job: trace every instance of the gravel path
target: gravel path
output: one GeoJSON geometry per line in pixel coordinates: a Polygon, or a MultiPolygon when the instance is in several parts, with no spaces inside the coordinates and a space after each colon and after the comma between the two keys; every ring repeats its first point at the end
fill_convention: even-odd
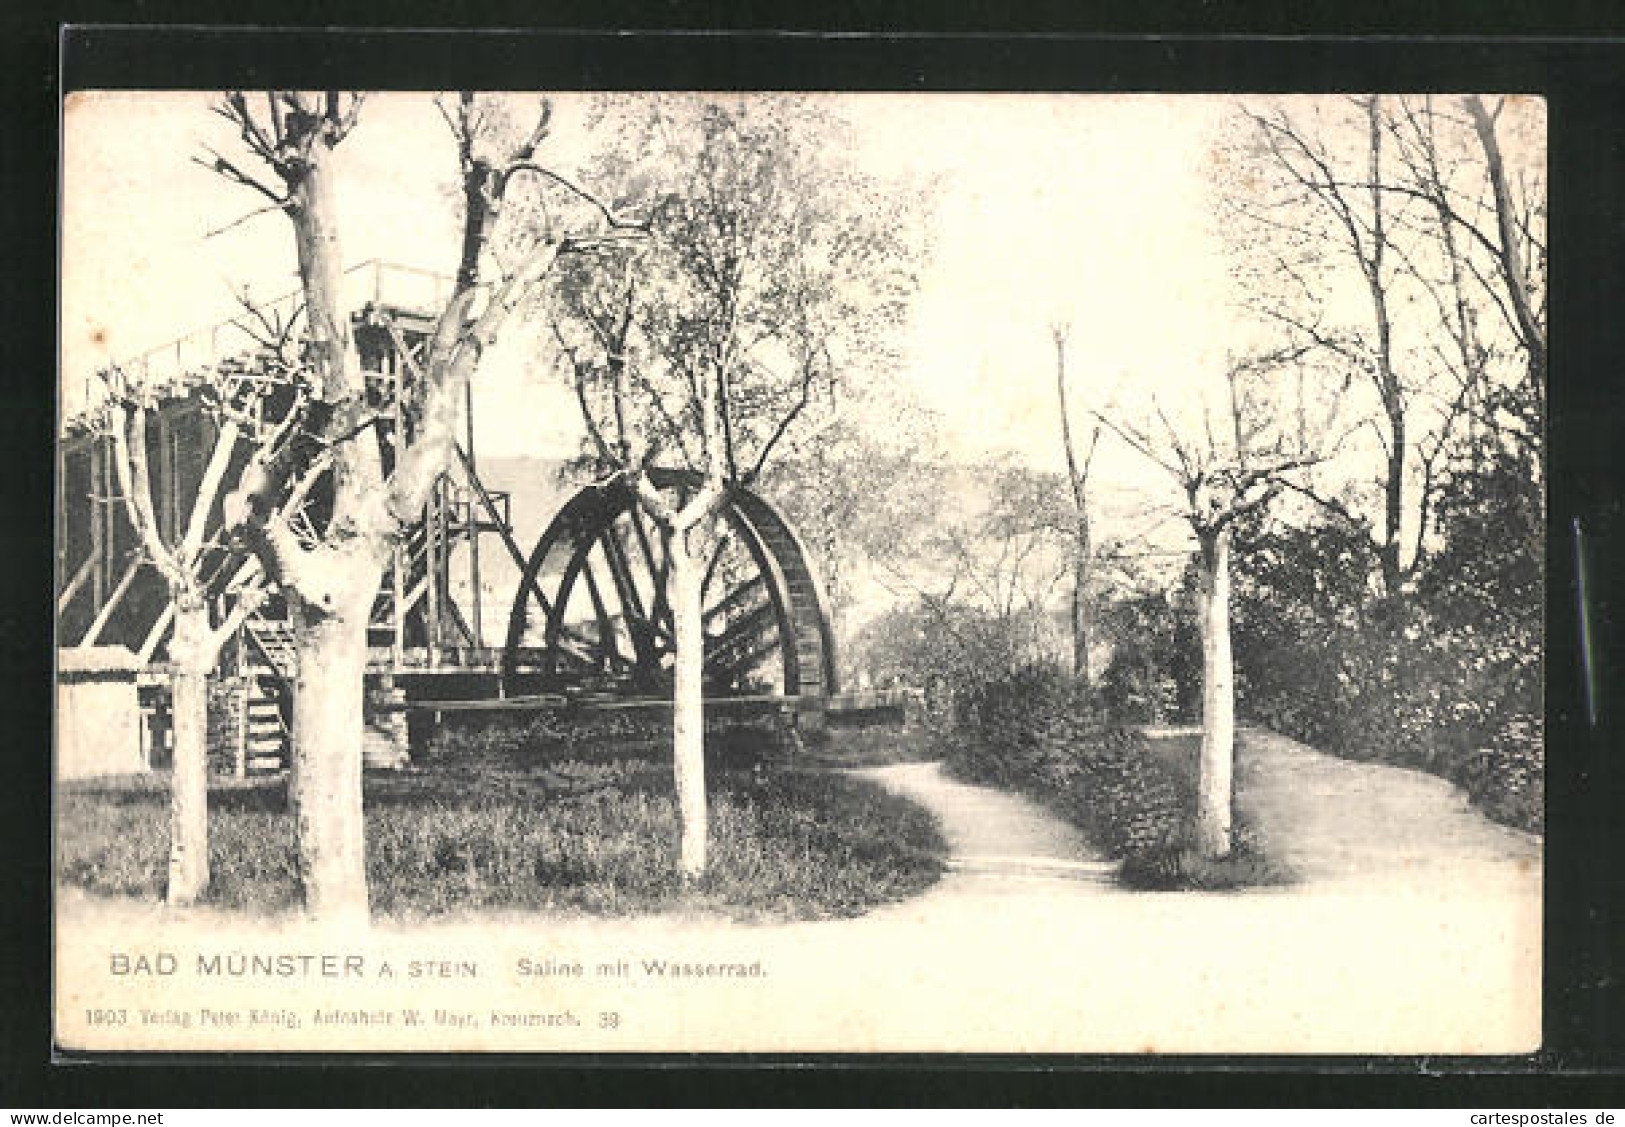
{"type": "MultiPolygon", "coordinates": [[[[1492,822],[1470,805],[1464,792],[1441,778],[1415,771],[1336,758],[1265,730],[1246,730],[1238,741],[1236,770],[1237,804],[1264,837],[1270,854],[1288,865],[1304,884],[1324,888],[1347,886],[1369,890],[1385,885],[1418,890],[1469,881],[1518,884],[1538,875],[1541,846],[1533,836],[1492,822]]],[[[911,763],[853,771],[921,805],[936,814],[950,848],[950,872],[989,878],[1050,877],[1100,886],[1109,883],[1114,868],[1074,828],[1026,798],[994,788],[955,781],[937,763],[911,763]]],[[[1193,752],[1194,729],[1158,729],[1150,737],[1193,752]]]]}
{"type": "Polygon", "coordinates": [[[1289,865],[1303,882],[1328,887],[1345,884],[1371,889],[1387,883],[1417,889],[1470,881],[1519,883],[1539,874],[1540,842],[1534,836],[1493,822],[1470,804],[1464,791],[1443,779],[1418,771],[1337,758],[1265,730],[1247,730],[1240,735],[1236,767],[1238,804],[1265,837],[1269,851],[1289,865]]]}
{"type": "Polygon", "coordinates": [[[971,785],[948,778],[940,763],[918,763],[861,769],[853,772],[921,805],[936,815],[950,850],[948,866],[952,875],[992,880],[1012,878],[1064,880],[1099,885],[1108,883],[1115,867],[1085,841],[1076,829],[1023,797],[984,786],[971,785]]]}

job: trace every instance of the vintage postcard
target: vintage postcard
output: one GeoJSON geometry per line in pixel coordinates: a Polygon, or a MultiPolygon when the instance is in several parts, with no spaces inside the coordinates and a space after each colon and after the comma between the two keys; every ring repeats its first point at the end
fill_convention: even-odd
{"type": "Polygon", "coordinates": [[[65,98],[56,531],[55,1040],[62,1052],[471,1051],[1520,1054],[1540,1048],[1544,732],[1541,709],[1546,355],[1546,104],[1506,94],[1280,96],[87,90],[65,98]]]}

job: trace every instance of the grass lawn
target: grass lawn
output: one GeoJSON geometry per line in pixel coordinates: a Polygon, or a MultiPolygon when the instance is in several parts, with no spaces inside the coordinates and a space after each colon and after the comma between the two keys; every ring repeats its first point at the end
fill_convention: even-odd
{"type": "MultiPolygon", "coordinates": [[[[672,910],[712,911],[749,922],[851,916],[922,891],[940,877],[947,848],[929,813],[864,781],[810,769],[713,770],[709,779],[712,853],[708,874],[688,887],[674,873],[678,829],[669,766],[653,759],[609,761],[564,761],[505,771],[450,766],[367,775],[366,784],[367,863],[374,914],[403,919],[477,909],[573,911],[614,916],[672,910]]],[[[156,775],[70,784],[58,790],[59,878],[98,894],[159,899],[164,886],[168,841],[168,776],[156,775]]],[[[283,780],[218,780],[211,786],[211,886],[206,899],[216,905],[262,913],[288,912],[297,903],[292,832],[283,780]]]]}

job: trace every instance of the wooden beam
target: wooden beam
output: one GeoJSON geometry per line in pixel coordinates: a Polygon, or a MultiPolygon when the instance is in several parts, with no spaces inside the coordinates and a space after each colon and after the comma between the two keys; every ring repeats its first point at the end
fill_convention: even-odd
{"type": "Polygon", "coordinates": [[[707,565],[702,581],[702,598],[704,592],[708,591],[715,577],[716,572],[724,556],[728,541],[725,537],[719,536],[711,557],[707,565]]]}
{"type": "Polygon", "coordinates": [[[173,436],[174,430],[169,412],[161,409],[156,411],[158,455],[155,482],[158,497],[153,498],[154,515],[160,540],[168,546],[178,545],[182,539],[179,527],[178,482],[176,446],[173,436]]]}
{"type": "Polygon", "coordinates": [[[429,590],[430,579],[427,575],[419,581],[405,597],[402,607],[403,615],[410,612],[429,590]]]}
{"type": "Polygon", "coordinates": [[[443,604],[443,609],[452,623],[463,637],[467,646],[476,648],[480,648],[474,637],[471,627],[464,617],[456,602],[447,597],[443,604]]]}
{"type": "Polygon", "coordinates": [[[644,523],[641,508],[635,501],[629,510],[629,516],[652,580],[654,595],[650,613],[651,621],[658,625],[674,644],[675,626],[668,603],[666,584],[669,567],[669,557],[656,564],[651,540],[644,523]]]}
{"type": "Polygon", "coordinates": [[[735,608],[756,592],[765,589],[767,581],[764,575],[758,575],[730,592],[720,601],[704,612],[704,617],[708,622],[717,616],[735,608]]]}
{"type": "Polygon", "coordinates": [[[773,634],[777,636],[775,608],[768,602],[756,608],[731,624],[723,634],[710,641],[706,648],[705,660],[708,665],[732,658],[727,667],[732,671],[739,668],[746,655],[759,655],[765,648],[759,644],[743,649],[742,644],[758,640],[766,635],[764,628],[770,622],[774,624],[773,634]]]}
{"type": "Polygon", "coordinates": [[[57,602],[57,614],[62,614],[71,603],[72,599],[82,587],[91,574],[95,566],[96,558],[94,553],[83,561],[72,578],[59,594],[57,602]]]}
{"type": "MultiPolygon", "coordinates": [[[[516,541],[490,493],[486,490],[475,469],[471,454],[458,442],[455,447],[467,481],[485,510],[521,576],[521,583],[538,602],[545,615],[552,616],[552,607],[535,576],[530,572],[528,559],[516,541]]],[[[478,531],[471,531],[471,536],[477,541],[478,531]]]]}
{"type": "Polygon", "coordinates": [[[107,494],[105,464],[109,453],[106,442],[96,440],[90,446],[90,531],[92,571],[92,606],[99,611],[104,596],[104,550],[106,498],[107,494]]]}
{"type": "Polygon", "coordinates": [[[393,606],[392,636],[391,644],[393,662],[397,667],[402,664],[404,656],[404,632],[406,608],[405,597],[404,576],[407,554],[402,545],[397,542],[392,549],[391,588],[390,596],[393,606]]]}
{"type": "MultiPolygon", "coordinates": [[[[405,618],[408,610],[405,601],[405,572],[411,557],[409,543],[397,541],[392,548],[391,596],[393,603],[392,662],[395,667],[403,666],[405,651],[405,618]]],[[[392,462],[397,464],[406,444],[402,374],[403,366],[398,355],[391,355],[385,361],[388,376],[392,385],[392,462]]],[[[398,343],[400,338],[391,324],[392,336],[398,343]]]]}
{"type": "MultiPolygon", "coordinates": [[[[498,533],[522,577],[528,576],[527,559],[479,477],[471,451],[472,441],[472,403],[471,391],[466,407],[468,413],[470,446],[466,448],[461,441],[454,441],[454,448],[467,483],[476,495],[498,533]]],[[[405,367],[421,380],[423,375],[420,364],[392,319],[388,326],[398,357],[405,361],[405,367]]],[[[471,519],[469,535],[476,613],[476,633],[479,629],[479,600],[478,531],[473,528],[471,519]]],[[[432,602],[430,611],[431,625],[431,641],[438,646],[438,606],[432,602]]],[[[545,613],[551,613],[548,602],[533,578],[527,585],[541,604],[545,613]]],[[[444,528],[444,496],[440,497],[442,535],[444,528]]],[[[442,548],[446,555],[445,567],[449,567],[449,548],[442,548]]],[[[402,445],[405,440],[397,433],[397,444],[402,445]]],[[[435,562],[431,555],[431,569],[435,562]]]]}
{"type": "Polygon", "coordinates": [[[174,603],[170,602],[166,606],[144,640],[138,655],[139,664],[144,666],[148,664],[167,631],[174,618],[175,610],[174,603]]]}
{"type": "Polygon", "coordinates": [[[371,706],[379,712],[400,712],[418,710],[449,711],[510,711],[563,709],[568,706],[568,699],[562,695],[545,693],[501,698],[486,698],[466,700],[434,700],[380,701],[371,706]]]}
{"type": "Polygon", "coordinates": [[[622,616],[632,640],[639,664],[651,669],[657,665],[653,643],[653,627],[643,607],[622,545],[612,522],[600,532],[599,540],[613,579],[622,609],[622,616]]]}
{"type": "MultiPolygon", "coordinates": [[[[380,712],[424,710],[443,711],[491,711],[558,710],[577,708],[586,711],[659,710],[672,708],[672,701],[662,698],[577,701],[560,694],[542,693],[529,695],[489,699],[382,701],[373,706],[380,712]]],[[[752,706],[764,705],[790,707],[800,699],[793,695],[771,694],[754,694],[737,696],[705,697],[703,703],[707,708],[719,706],[752,706]]]]}
{"type": "Polygon", "coordinates": [[[471,454],[458,442],[456,449],[466,480],[477,496],[517,567],[523,572],[528,561],[504,520],[492,497],[478,477],[471,454]]]}
{"type": "MultiPolygon", "coordinates": [[[[479,532],[472,502],[467,502],[467,523],[469,546],[469,562],[472,598],[473,622],[473,644],[477,647],[483,647],[482,597],[479,552],[479,532]]],[[[464,406],[465,422],[468,447],[466,461],[471,482],[479,482],[474,464],[474,414],[472,381],[465,384],[464,406]]]]}
{"type": "MultiPolygon", "coordinates": [[[[703,698],[704,707],[751,705],[772,705],[788,707],[797,703],[800,698],[794,695],[778,694],[744,694],[736,696],[708,696],[703,698]]],[[[614,711],[644,709],[672,709],[672,700],[664,698],[628,699],[579,702],[578,707],[591,711],[614,711]]]]}
{"type": "Polygon", "coordinates": [[[425,547],[424,551],[425,567],[424,581],[427,585],[427,601],[425,615],[427,634],[429,668],[436,668],[439,663],[439,649],[441,642],[441,628],[439,610],[440,586],[438,580],[439,571],[438,536],[438,506],[443,482],[437,482],[431,492],[425,513],[424,528],[425,547]]]}

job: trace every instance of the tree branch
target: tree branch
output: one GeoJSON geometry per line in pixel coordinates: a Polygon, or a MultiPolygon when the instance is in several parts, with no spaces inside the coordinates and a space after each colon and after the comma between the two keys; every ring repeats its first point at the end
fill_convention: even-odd
{"type": "Polygon", "coordinates": [[[116,475],[130,522],[140,538],[147,556],[166,578],[172,589],[178,591],[186,585],[187,576],[161,538],[152,508],[151,489],[146,452],[145,408],[137,405],[132,413],[121,402],[114,400],[108,408],[109,431],[112,440],[116,475]]]}

